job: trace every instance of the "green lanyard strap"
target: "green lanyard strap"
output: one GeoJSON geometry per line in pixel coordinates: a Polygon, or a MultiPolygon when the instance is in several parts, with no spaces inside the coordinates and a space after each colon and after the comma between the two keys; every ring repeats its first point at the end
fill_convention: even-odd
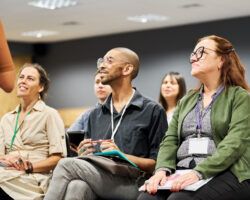
{"type": "MultiPolygon", "coordinates": [[[[17,133],[19,130],[24,121],[24,119],[18,127],[18,122],[20,114],[21,109],[19,107],[19,109],[16,120],[15,126],[14,133],[12,137],[10,147],[10,151],[11,151],[16,137],[17,133]]],[[[31,110],[30,110],[27,115],[29,115],[31,112],[31,110]]]]}

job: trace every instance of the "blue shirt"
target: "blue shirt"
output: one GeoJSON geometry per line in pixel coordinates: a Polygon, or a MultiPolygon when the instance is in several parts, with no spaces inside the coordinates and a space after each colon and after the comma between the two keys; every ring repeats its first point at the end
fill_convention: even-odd
{"type": "Polygon", "coordinates": [[[100,105],[101,104],[97,103],[94,108],[92,108],[86,111],[79,116],[76,120],[70,127],[67,131],[78,131],[82,130],[87,131],[88,122],[89,118],[89,116],[92,110],[96,108],[96,107],[100,105]]]}

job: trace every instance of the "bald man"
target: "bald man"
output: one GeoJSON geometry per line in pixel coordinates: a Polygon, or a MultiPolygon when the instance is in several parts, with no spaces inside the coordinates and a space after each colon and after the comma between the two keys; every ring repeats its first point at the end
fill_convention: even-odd
{"type": "Polygon", "coordinates": [[[89,117],[87,138],[81,142],[78,148],[82,158],[67,158],[61,160],[55,169],[49,189],[45,197],[46,200],[58,199],[78,199],[85,200],[104,199],[129,200],[136,199],[138,195],[138,182],[141,172],[152,173],[154,168],[160,142],[167,129],[166,117],[164,109],[157,103],[141,95],[136,89],[132,87],[132,80],[137,76],[139,69],[139,59],[137,54],[133,51],[129,49],[120,47],[112,49],[106,53],[103,58],[98,59],[98,68],[100,72],[102,84],[106,84],[110,85],[112,89],[112,93],[108,98],[103,105],[96,108],[91,112],[89,117]],[[137,165],[140,170],[127,166],[128,170],[113,171],[98,164],[86,160],[86,157],[93,157],[96,150],[94,141],[101,139],[106,141],[100,142],[100,147],[103,152],[112,150],[116,150],[121,152],[131,161],[137,165]]]}

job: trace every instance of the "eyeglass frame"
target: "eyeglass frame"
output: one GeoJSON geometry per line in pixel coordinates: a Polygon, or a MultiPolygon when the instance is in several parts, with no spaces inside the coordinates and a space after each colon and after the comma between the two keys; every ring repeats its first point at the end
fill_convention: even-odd
{"type": "Polygon", "coordinates": [[[207,54],[209,53],[205,52],[205,48],[206,49],[210,50],[214,52],[218,52],[219,51],[215,50],[202,46],[200,46],[200,47],[195,50],[195,51],[190,54],[190,59],[189,61],[192,65],[192,63],[197,62],[202,58],[204,53],[207,54]],[[194,62],[192,58],[192,57],[195,56],[196,60],[194,62]],[[197,53],[198,51],[200,54],[200,55],[198,58],[197,53]]]}
{"type": "Polygon", "coordinates": [[[130,64],[128,61],[120,60],[113,58],[115,57],[109,56],[107,57],[102,57],[104,58],[101,57],[97,59],[97,69],[99,69],[101,64],[104,63],[108,63],[110,65],[114,63],[114,61],[117,61],[122,63],[126,63],[130,64]]]}

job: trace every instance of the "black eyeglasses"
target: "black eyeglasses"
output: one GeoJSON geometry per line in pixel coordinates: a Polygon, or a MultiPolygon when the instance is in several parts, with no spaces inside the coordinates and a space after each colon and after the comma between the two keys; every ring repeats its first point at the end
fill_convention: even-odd
{"type": "Polygon", "coordinates": [[[197,49],[195,50],[197,51],[192,52],[190,56],[190,62],[191,64],[198,61],[202,58],[204,53],[207,54],[207,52],[205,52],[205,48],[206,49],[216,52],[218,51],[208,48],[207,48],[203,46],[202,46],[197,49]],[[195,59],[192,58],[195,56],[195,59]]]}

